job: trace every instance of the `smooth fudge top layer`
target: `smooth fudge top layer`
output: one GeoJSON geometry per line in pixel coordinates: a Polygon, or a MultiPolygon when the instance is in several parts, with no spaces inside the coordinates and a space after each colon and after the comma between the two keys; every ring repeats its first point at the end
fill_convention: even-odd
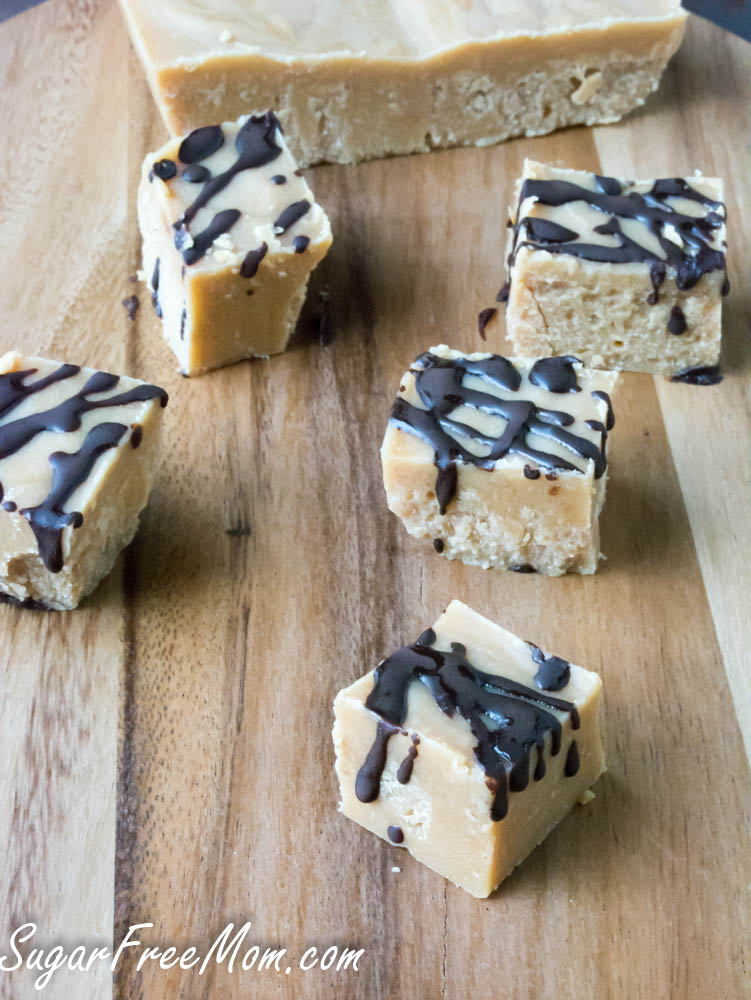
{"type": "Polygon", "coordinates": [[[5,512],[17,512],[27,520],[36,537],[41,557],[48,571],[59,572],[63,566],[62,532],[66,526],[80,527],[84,521],[81,513],[96,491],[96,480],[111,463],[118,447],[139,447],[143,434],[141,422],[155,399],[165,406],[168,398],[164,389],[134,379],[38,358],[25,358],[13,352],[0,358],[0,501],[5,512]]]}
{"type": "Polygon", "coordinates": [[[504,358],[493,354],[463,354],[440,345],[419,356],[403,378],[389,418],[392,426],[424,441],[432,451],[437,470],[436,497],[443,514],[457,490],[457,466],[465,462],[490,471],[500,460],[529,478],[538,478],[542,474],[592,474],[599,479],[606,470],[606,440],[615,422],[609,393],[616,379],[611,373],[587,372],[579,360],[569,356],[533,360],[504,358]]]}
{"type": "Polygon", "coordinates": [[[571,255],[587,261],[611,264],[647,264],[654,289],[653,300],[657,300],[659,289],[669,270],[679,289],[686,290],[694,286],[704,274],[713,271],[725,272],[726,212],[722,199],[722,184],[720,180],[697,175],[688,179],[674,178],[644,181],[628,181],[526,161],[519,188],[509,264],[522,248],[571,255]]]}
{"type": "Polygon", "coordinates": [[[485,772],[492,795],[491,820],[500,822],[507,813],[509,792],[520,792],[546,775],[546,752],[550,760],[561,755],[564,776],[574,776],[580,763],[575,736],[563,745],[563,727],[568,720],[572,731],[579,729],[578,705],[584,703],[601,683],[598,676],[555,656],[546,656],[537,645],[522,640],[471,611],[458,601],[452,601],[444,615],[412,644],[400,648],[377,667],[365,705],[378,719],[375,740],[356,778],[356,797],[365,803],[378,798],[390,735],[410,729],[410,719],[418,716],[427,723],[417,734],[416,752],[409,755],[409,768],[400,768],[400,782],[419,766],[419,735],[448,742],[475,758],[485,772]],[[460,609],[468,620],[467,634],[457,634],[451,625],[460,609]],[[419,709],[428,701],[434,702],[442,715],[419,709]]]}
{"type": "Polygon", "coordinates": [[[146,157],[142,171],[157,197],[165,224],[173,229],[175,245],[187,268],[213,270],[230,266],[239,267],[245,277],[252,277],[266,253],[304,253],[310,243],[331,239],[329,221],[313,197],[283,139],[281,128],[275,114],[243,116],[238,122],[202,127],[146,157]]]}
{"type": "Polygon", "coordinates": [[[685,15],[678,0],[535,0],[485,0],[468,4],[454,0],[357,0],[346,5],[328,0],[316,4],[303,0],[176,0],[156,5],[148,0],[122,0],[136,33],[137,42],[151,62],[159,66],[183,64],[189,69],[191,61],[215,57],[258,55],[285,62],[339,58],[404,61],[422,59],[463,44],[487,42],[515,36],[538,36],[637,22],[682,21],[685,15]]]}

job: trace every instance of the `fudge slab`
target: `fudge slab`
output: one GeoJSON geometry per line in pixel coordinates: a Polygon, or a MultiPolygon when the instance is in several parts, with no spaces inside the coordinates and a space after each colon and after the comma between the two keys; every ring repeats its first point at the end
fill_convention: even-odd
{"type": "Polygon", "coordinates": [[[7,600],[61,610],[72,609],[108,573],[121,549],[131,541],[149,494],[158,459],[162,413],[168,397],[162,389],[138,380],[11,352],[0,359],[0,592],[7,600]]]}
{"type": "Polygon", "coordinates": [[[699,176],[633,182],[550,166],[527,160],[517,186],[509,223],[508,250],[509,293],[506,329],[517,353],[531,355],[571,352],[595,367],[675,375],[689,368],[716,365],[720,351],[722,298],[729,290],[726,272],[726,213],[721,180],[699,176]]]}
{"type": "Polygon", "coordinates": [[[558,575],[568,572],[594,573],[599,559],[599,514],[604,502],[607,472],[606,440],[615,422],[610,397],[618,376],[612,373],[589,371],[575,358],[511,359],[484,353],[466,355],[440,344],[419,357],[402,378],[381,449],[383,473],[389,508],[401,519],[407,531],[417,537],[432,537],[437,551],[468,564],[558,575]]]}
{"type": "Polygon", "coordinates": [[[415,858],[475,896],[486,897],[562,819],[605,769],[599,717],[603,686],[598,675],[543,653],[454,599],[435,624],[413,644],[404,647],[336,696],[333,736],[343,813],[370,831],[406,848],[415,858]]]}
{"type": "Polygon", "coordinates": [[[686,18],[678,0],[590,0],[586,4],[555,0],[488,0],[484,3],[364,0],[348,3],[325,0],[315,4],[300,0],[175,0],[157,5],[147,0],[120,0],[125,19],[160,112],[172,134],[180,134],[209,120],[236,118],[247,110],[275,109],[289,135],[290,148],[303,165],[323,161],[349,163],[372,157],[427,151],[436,147],[495,143],[511,136],[543,134],[567,125],[614,121],[640,104],[655,89],[667,61],[681,43],[686,18]]]}
{"type": "Polygon", "coordinates": [[[310,274],[331,245],[331,226],[288,150],[276,116],[269,112],[218,125],[204,126],[145,157],[138,193],[138,213],[143,242],[143,267],[164,332],[184,374],[195,375],[252,356],[266,356],[284,351],[296,324],[310,274]]]}

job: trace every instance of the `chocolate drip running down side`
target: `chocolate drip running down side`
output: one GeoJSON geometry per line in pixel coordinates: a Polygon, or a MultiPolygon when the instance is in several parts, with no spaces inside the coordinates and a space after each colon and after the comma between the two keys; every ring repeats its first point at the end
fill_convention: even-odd
{"type": "MultiPolygon", "coordinates": [[[[497,355],[473,361],[466,358],[446,359],[427,352],[419,357],[412,368],[417,393],[426,409],[421,409],[399,396],[392,407],[391,420],[395,426],[424,440],[434,450],[434,462],[438,470],[435,491],[441,514],[445,513],[457,490],[457,464],[460,460],[487,470],[492,469],[497,461],[510,454],[518,455],[548,470],[560,469],[584,473],[587,461],[593,460],[595,478],[602,477],[606,467],[604,444],[599,447],[587,439],[565,430],[575,419],[569,413],[541,408],[527,399],[509,400],[464,387],[464,378],[468,375],[476,376],[508,392],[518,392],[522,376],[510,361],[497,355]],[[485,435],[470,425],[451,419],[452,412],[461,406],[467,406],[505,419],[507,423],[502,434],[496,438],[485,435]],[[533,448],[526,441],[530,433],[552,440],[586,462],[583,468],[560,456],[533,448]],[[459,436],[487,447],[489,454],[479,457],[460,443],[459,436]]],[[[578,389],[572,358],[548,358],[536,364],[541,387],[555,386],[554,391],[563,393],[578,389]]]]}
{"type": "MultiPolygon", "coordinates": [[[[63,566],[61,538],[65,526],[80,527],[84,520],[81,513],[62,509],[78,487],[87,479],[101,454],[116,446],[128,428],[124,423],[104,422],[89,429],[80,451],[72,453],[57,451],[48,456],[53,470],[53,482],[49,493],[39,506],[22,509],[19,513],[27,519],[36,537],[40,555],[47,569],[54,573],[60,572],[63,566]]],[[[143,384],[121,393],[101,399],[88,398],[113,389],[119,381],[118,376],[96,371],[86,382],[83,388],[52,408],[0,424],[0,460],[15,454],[39,434],[45,432],[69,433],[80,429],[82,414],[93,410],[116,407],[159,398],[163,407],[168,401],[167,392],[153,385],[143,384]]],[[[30,396],[52,384],[80,374],[80,367],[72,365],[62,365],[50,374],[32,382],[25,382],[37,369],[21,370],[0,375],[0,417],[6,416],[30,396]]],[[[134,436],[139,444],[143,433],[140,426],[134,436]]]]}
{"type": "Polygon", "coordinates": [[[509,267],[522,247],[569,254],[594,262],[648,264],[653,290],[647,300],[655,305],[668,267],[674,268],[676,286],[682,290],[691,289],[706,272],[726,270],[725,254],[711,245],[713,235],[726,221],[725,205],[702,194],[681,178],[656,180],[648,192],[624,191],[624,184],[615,178],[595,177],[599,190],[592,190],[571,181],[527,178],[521,186],[509,267]],[[585,242],[579,234],[543,219],[521,216],[522,204],[529,198],[547,206],[558,207],[579,201],[602,213],[607,218],[593,232],[614,237],[617,245],[585,242]],[[665,254],[661,257],[624,233],[618,219],[637,220],[656,239],[665,254]],[[696,216],[678,212],[669,205],[669,198],[689,200],[708,208],[704,216],[696,216]],[[680,238],[680,245],[668,236],[680,238]]]}
{"type": "MultiPolygon", "coordinates": [[[[379,797],[381,777],[386,763],[389,738],[395,733],[404,731],[408,690],[413,683],[423,683],[442,712],[451,718],[457,713],[468,723],[477,743],[474,749],[476,759],[485,772],[493,795],[490,816],[495,823],[507,815],[509,793],[522,791],[529,785],[532,749],[537,748],[537,763],[532,780],[541,780],[545,770],[543,760],[546,738],[549,733],[551,757],[557,756],[561,750],[562,726],[554,710],[570,714],[572,729],[577,730],[580,724],[577,708],[573,703],[549,696],[505,677],[481,671],[467,660],[465,646],[452,642],[450,652],[433,648],[436,635],[430,628],[412,645],[403,647],[382,663],[375,671],[373,688],[364,705],[379,717],[375,740],[356,778],[355,793],[360,802],[373,802],[379,797]]],[[[574,766],[572,745],[568,748],[564,774],[571,777],[578,769],[578,755],[574,766]]]]}

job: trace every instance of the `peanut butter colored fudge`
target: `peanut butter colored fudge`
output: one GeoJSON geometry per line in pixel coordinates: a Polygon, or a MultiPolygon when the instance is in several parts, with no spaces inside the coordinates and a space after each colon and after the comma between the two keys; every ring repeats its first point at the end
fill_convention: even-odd
{"type": "Polygon", "coordinates": [[[185,375],[195,375],[251,356],[265,356],[283,351],[296,324],[310,274],[331,245],[331,230],[327,216],[315,200],[288,150],[276,117],[269,112],[259,116],[247,116],[236,122],[203,127],[145,157],[138,197],[138,211],[143,243],[143,263],[155,307],[163,323],[164,333],[185,375]]]}
{"type": "Polygon", "coordinates": [[[506,325],[516,351],[527,356],[572,352],[593,366],[616,370],[623,369],[675,376],[699,367],[717,365],[720,350],[722,297],[727,294],[725,210],[721,180],[701,176],[632,182],[549,166],[527,160],[518,183],[509,226],[508,259],[510,284],[506,325]]]}
{"type": "Polygon", "coordinates": [[[355,4],[337,0],[178,0],[157,4],[147,0],[121,0],[126,22],[160,112],[173,135],[218,118],[232,119],[250,109],[275,108],[289,136],[290,148],[303,165],[323,161],[348,163],[382,155],[421,152],[443,146],[492,144],[512,136],[543,134],[566,125],[615,121],[640,104],[655,89],[667,61],[681,43],[686,18],[678,0],[496,0],[474,3],[452,0],[359,1],[355,4]]]}
{"type": "Polygon", "coordinates": [[[415,858],[475,896],[486,897],[543,840],[578,800],[586,801],[588,790],[605,768],[598,720],[603,687],[599,675],[543,653],[454,599],[435,624],[414,643],[399,650],[335,697],[333,737],[343,813],[373,833],[407,849],[415,858]]]}
{"type": "Polygon", "coordinates": [[[162,389],[138,380],[11,352],[0,359],[0,592],[7,600],[61,610],[74,608],[110,570],[120,550],[132,540],[148,498],[158,458],[162,412],[168,397],[162,389]]]}
{"type": "Polygon", "coordinates": [[[465,355],[441,345],[420,356],[402,378],[381,449],[384,480],[389,507],[415,537],[432,537],[436,550],[468,564],[558,575],[568,572],[594,573],[600,556],[598,518],[605,499],[607,437],[615,422],[609,395],[618,377],[612,373],[588,371],[574,357],[512,360],[486,353],[465,355]]]}

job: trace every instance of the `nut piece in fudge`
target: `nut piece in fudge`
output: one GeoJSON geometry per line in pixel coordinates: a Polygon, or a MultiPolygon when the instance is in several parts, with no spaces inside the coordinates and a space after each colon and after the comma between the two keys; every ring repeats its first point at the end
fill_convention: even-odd
{"type": "Polygon", "coordinates": [[[579,800],[586,802],[588,790],[605,768],[599,721],[602,685],[599,675],[543,653],[454,599],[435,624],[414,643],[399,650],[335,697],[333,737],[343,813],[370,831],[406,848],[415,858],[475,896],[486,897],[540,843],[579,800]]]}
{"type": "Polygon", "coordinates": [[[110,570],[120,550],[133,539],[142,509],[146,506],[157,463],[163,407],[168,403],[164,390],[135,379],[11,352],[0,359],[0,594],[10,601],[61,610],[74,608],[110,570]]]}
{"type": "Polygon", "coordinates": [[[726,214],[721,180],[700,176],[633,182],[545,165],[526,160],[509,220],[507,330],[517,353],[535,356],[571,352],[593,366],[674,376],[692,368],[717,365],[721,334],[721,300],[729,289],[726,272],[726,214]]]}
{"type": "Polygon", "coordinates": [[[317,0],[169,0],[120,0],[126,21],[159,109],[171,134],[179,134],[212,118],[234,119],[247,108],[275,107],[289,135],[294,154],[307,164],[323,160],[348,163],[370,157],[427,151],[435,147],[493,143],[514,135],[537,135],[571,124],[613,121],[645,101],[683,36],[687,16],[678,0],[592,0],[562,3],[558,0],[438,0],[392,3],[381,0],[317,0]]]}
{"type": "Polygon", "coordinates": [[[558,575],[568,572],[594,573],[599,559],[599,515],[604,502],[606,478],[606,441],[615,421],[609,395],[618,377],[612,373],[586,370],[576,358],[565,356],[537,360],[509,359],[487,353],[466,355],[441,345],[420,356],[402,378],[381,449],[384,480],[389,508],[401,519],[410,535],[433,538],[436,550],[468,564],[558,575]]]}
{"type": "Polygon", "coordinates": [[[143,267],[152,292],[152,300],[183,375],[195,375],[249,357],[284,352],[302,306],[310,273],[325,255],[332,241],[328,217],[317,203],[288,149],[274,113],[244,117],[237,122],[202,127],[145,158],[138,194],[138,213],[143,242],[143,267]]]}

